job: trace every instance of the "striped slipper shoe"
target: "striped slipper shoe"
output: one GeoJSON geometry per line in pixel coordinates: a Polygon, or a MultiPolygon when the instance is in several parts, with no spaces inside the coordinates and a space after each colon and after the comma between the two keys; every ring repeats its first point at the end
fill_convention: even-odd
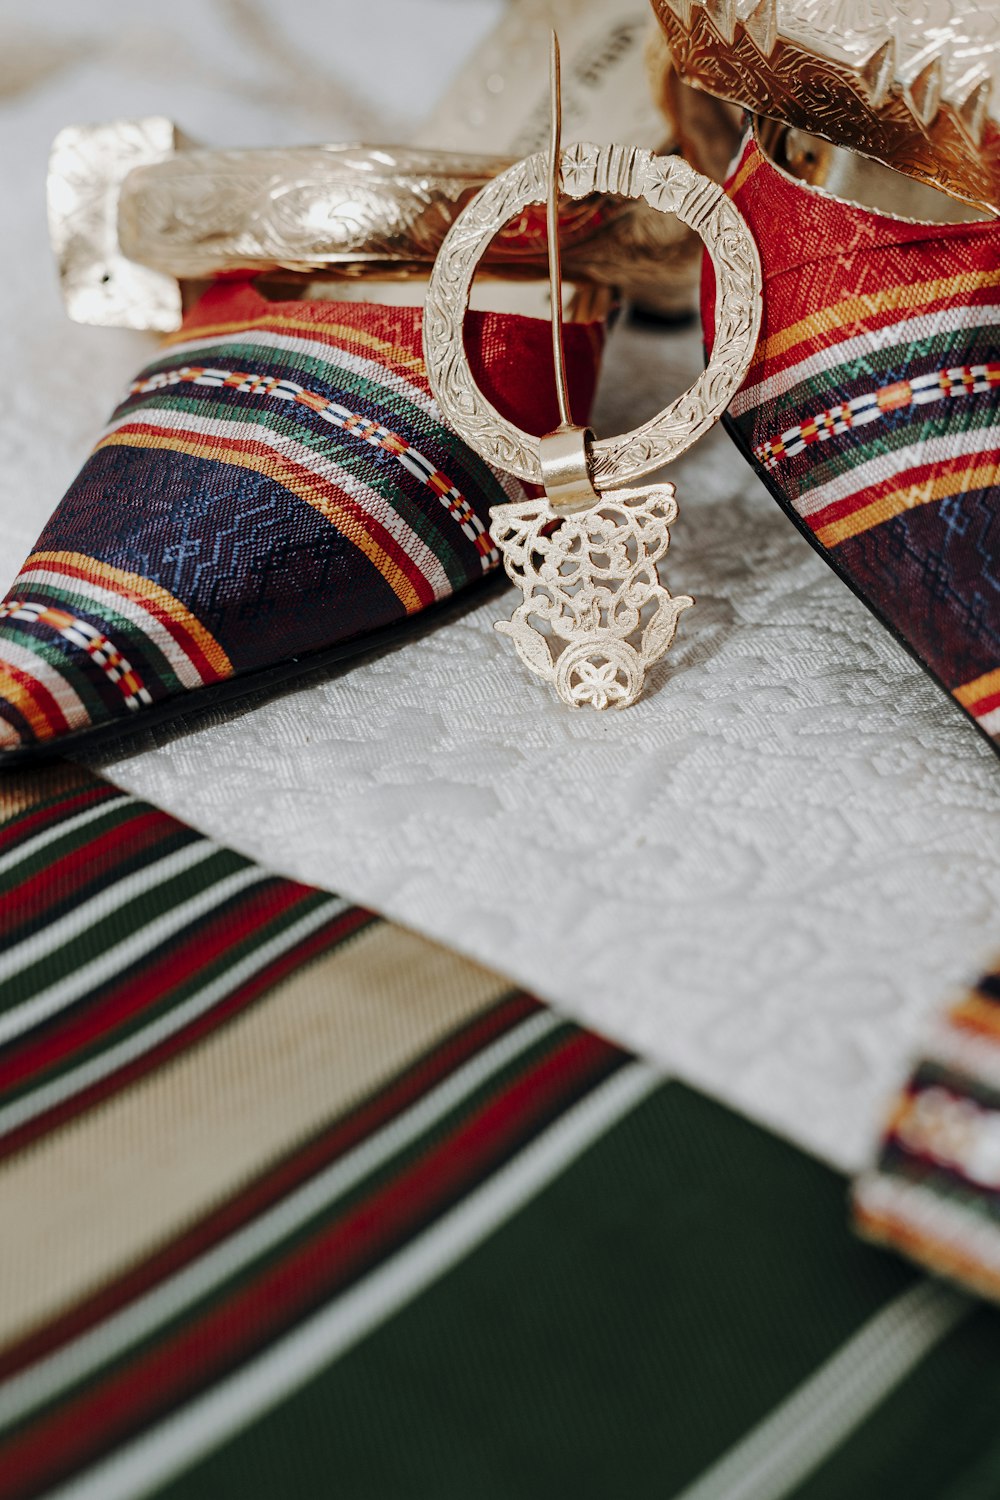
{"type": "MultiPolygon", "coordinates": [[[[792,178],[773,164],[750,134],[726,186],[757,238],[764,271],[764,321],[755,361],[726,419],[731,435],[783,509],[848,585],[954,698],[996,747],[1000,741],[1000,355],[997,326],[1000,297],[1000,222],[928,223],[889,217],[844,202],[792,178]]],[[[714,323],[714,290],[709,272],[704,286],[703,317],[709,347],[714,323]]]]}
{"type": "MultiPolygon", "coordinates": [[[[527,493],[518,482],[490,469],[445,426],[431,397],[422,356],[419,308],[342,302],[270,302],[245,281],[212,288],[132,385],[0,605],[0,757],[7,763],[85,745],[382,645],[422,612],[485,581],[500,561],[487,529],[490,506],[527,493]]],[[[519,424],[539,434],[557,425],[547,321],[508,314],[472,313],[466,328],[477,382],[519,424]]],[[[601,342],[601,324],[568,326],[570,373],[579,412],[590,410],[601,342]]]]}

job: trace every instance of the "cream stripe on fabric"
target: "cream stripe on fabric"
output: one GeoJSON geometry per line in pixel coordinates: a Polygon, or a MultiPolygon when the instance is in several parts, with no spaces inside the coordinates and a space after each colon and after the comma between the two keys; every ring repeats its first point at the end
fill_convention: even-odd
{"type": "MultiPolygon", "coordinates": [[[[194,339],[170,346],[169,356],[186,354],[211,347],[231,345],[250,345],[307,355],[320,362],[349,371],[375,384],[401,395],[426,415],[435,415],[432,397],[397,373],[389,370],[376,360],[360,356],[328,342],[250,328],[242,331],[194,339]]],[[[303,374],[303,383],[308,384],[308,374],[303,374]]],[[[317,332],[321,332],[322,325],[317,325],[317,332]]]]}
{"type": "Polygon", "coordinates": [[[271,1209],[120,1313],[98,1324],[96,1328],[0,1387],[0,1424],[10,1425],[72,1383],[85,1378],[286,1239],[431,1128],[500,1069],[563,1023],[550,1012],[542,1012],[532,1017],[475,1056],[421,1100],[271,1209]]]}
{"type": "Polygon", "coordinates": [[[127,1036],[123,1041],[100,1052],[96,1056],[15,1100],[0,1111],[0,1139],[4,1136],[131,1063],[188,1025],[261,969],[349,907],[342,899],[331,896],[326,902],[254,950],[207,985],[200,988],[182,1003],[170,1007],[152,1022],[127,1036]]]}
{"type": "Polygon", "coordinates": [[[509,991],[509,982],[403,930],[382,923],[364,930],[340,950],[300,971],[218,1033],[0,1168],[0,1341],[8,1342],[94,1290],[216,1206],[309,1134],[347,1109],[451,1030],[509,991]]]}
{"type": "Polygon", "coordinates": [[[60,821],[19,845],[0,858],[0,876],[35,856],[50,844],[82,828],[127,804],[134,804],[135,800],[129,794],[123,793],[115,797],[106,799],[70,818],[60,821]]]}
{"type": "MultiPolygon", "coordinates": [[[[989,428],[931,437],[904,448],[876,456],[801,494],[794,502],[796,511],[803,516],[814,515],[831,504],[867,490],[871,486],[892,477],[903,483],[908,470],[959,457],[971,457],[995,450],[996,428],[989,428]]],[[[818,450],[816,460],[821,461],[822,453],[818,450]]]]}
{"type": "Polygon", "coordinates": [[[976,1195],[969,1193],[970,1205],[967,1209],[958,1202],[951,1202],[934,1190],[872,1172],[861,1177],[854,1187],[855,1202],[863,1212],[871,1214],[875,1220],[888,1217],[896,1227],[902,1223],[912,1232],[914,1241],[929,1241],[940,1263],[945,1254],[960,1264],[969,1283],[975,1284],[976,1273],[980,1275],[980,1285],[989,1286],[989,1295],[995,1296],[995,1289],[1000,1280],[1000,1226],[983,1214],[983,1202],[976,1202],[976,1195]]]}
{"type": "Polygon", "coordinates": [[[958,330],[978,327],[993,328],[1000,320],[1000,305],[987,306],[976,305],[946,309],[940,312],[922,315],[863,333],[831,345],[791,367],[778,372],[740,391],[731,404],[730,411],[738,417],[752,408],[774,398],[788,393],[804,380],[830,372],[838,366],[870,355],[876,351],[958,330]]]}
{"type": "Polygon", "coordinates": [[[784,1500],[837,1448],[975,1306],[974,1301],[938,1283],[923,1279],[881,1310],[776,1409],[694,1483],[677,1496],[675,1500],[784,1500]]]}
{"type": "Polygon", "coordinates": [[[1000,1038],[987,1040],[973,1032],[969,1032],[956,1026],[946,1013],[937,1018],[936,1024],[925,1032],[923,1051],[924,1056],[952,1071],[960,1072],[1000,1092],[1000,1038]]]}
{"type": "Polygon", "coordinates": [[[100,1465],[51,1493],[48,1500],[136,1500],[156,1489],[290,1395],[456,1265],[644,1100],[664,1079],[644,1063],[632,1063],[614,1074],[416,1240],[303,1325],[233,1376],[100,1465]]]}
{"type": "MultiPolygon", "coordinates": [[[[56,701],[70,728],[76,728],[89,722],[89,712],[82,700],[56,666],[34,651],[5,636],[3,647],[4,660],[21,672],[41,683],[56,701]]],[[[44,717],[49,718],[46,709],[40,708],[44,717]]],[[[67,659],[67,670],[71,668],[67,659]]]]}
{"type": "MultiPolygon", "coordinates": [[[[174,636],[167,629],[160,620],[133,598],[106,588],[91,579],[84,579],[48,568],[43,564],[33,564],[25,567],[18,576],[14,589],[37,583],[51,586],[80,596],[101,608],[111,609],[137,626],[161,652],[184,687],[195,688],[203,684],[204,679],[174,636]]],[[[73,606],[68,604],[64,608],[71,611],[73,606]]]]}
{"type": "Polygon", "coordinates": [[[451,586],[440,560],[410,527],[399,512],[383,496],[313,448],[285,435],[277,433],[260,423],[212,418],[199,414],[163,409],[126,414],[110,424],[105,435],[123,428],[161,427],[167,430],[250,443],[258,443],[338,488],[352,498],[392,536],[430,582],[438,598],[451,592],[451,586]]]}

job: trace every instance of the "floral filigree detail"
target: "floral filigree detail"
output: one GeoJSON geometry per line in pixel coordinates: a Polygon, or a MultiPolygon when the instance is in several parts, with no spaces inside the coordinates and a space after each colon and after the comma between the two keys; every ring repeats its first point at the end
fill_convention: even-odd
{"type": "Polygon", "coordinates": [[[522,591],[523,600],[509,621],[497,622],[495,629],[510,637],[524,665],[554,686],[564,702],[573,707],[624,708],[637,701],[647,670],[672,644],[679,614],[694,602],[689,596],[672,596],[659,580],[657,565],[669,546],[669,527],[678,515],[673,485],[663,484],[609,493],[584,513],[559,516],[545,497],[498,506],[491,511],[491,532],[502,553],[507,573],[522,591]]]}
{"type": "Polygon", "coordinates": [[[581,662],[577,670],[577,681],[571,692],[573,704],[580,706],[590,702],[596,710],[602,710],[613,704],[621,703],[627,691],[619,679],[619,667],[613,660],[597,664],[591,656],[581,662]]]}

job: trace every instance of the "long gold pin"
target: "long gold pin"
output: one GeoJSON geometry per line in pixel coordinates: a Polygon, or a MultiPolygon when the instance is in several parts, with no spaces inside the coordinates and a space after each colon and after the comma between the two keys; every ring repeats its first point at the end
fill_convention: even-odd
{"type": "Polygon", "coordinates": [[[548,166],[548,188],[546,204],[547,254],[550,292],[552,348],[557,398],[561,430],[573,427],[566,373],[563,318],[561,251],[559,241],[559,204],[561,184],[561,138],[562,116],[560,51],[557,33],[552,29],[550,46],[550,124],[548,166]]]}

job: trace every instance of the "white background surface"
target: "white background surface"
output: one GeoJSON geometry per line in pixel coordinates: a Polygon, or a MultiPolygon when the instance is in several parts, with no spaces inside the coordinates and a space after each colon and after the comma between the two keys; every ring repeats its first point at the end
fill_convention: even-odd
{"type": "MultiPolygon", "coordinates": [[[[626,714],[570,713],[522,670],[491,626],[506,597],[343,673],[141,738],[99,766],[116,780],[279,870],[345,892],[496,966],[557,1004],[847,1169],[864,1161],[887,1090],[901,1075],[924,1020],[1000,941],[1000,784],[996,759],[959,714],[809,550],[719,431],[674,468],[682,511],[667,564],[670,588],[697,597],[650,697],[626,714]]],[[[0,5],[0,169],[4,204],[0,323],[5,378],[0,389],[0,583],[10,579],[127,380],[154,347],[147,337],[71,326],[62,316],[45,240],[44,168],[50,138],[65,123],[163,111],[202,141],[238,145],[362,137],[403,140],[501,8],[484,0],[365,0],[311,0],[283,10],[241,0],[215,4],[40,1],[0,5]]],[[[607,432],[633,425],[696,374],[699,336],[618,328],[609,351],[596,426],[607,432]]]]}

